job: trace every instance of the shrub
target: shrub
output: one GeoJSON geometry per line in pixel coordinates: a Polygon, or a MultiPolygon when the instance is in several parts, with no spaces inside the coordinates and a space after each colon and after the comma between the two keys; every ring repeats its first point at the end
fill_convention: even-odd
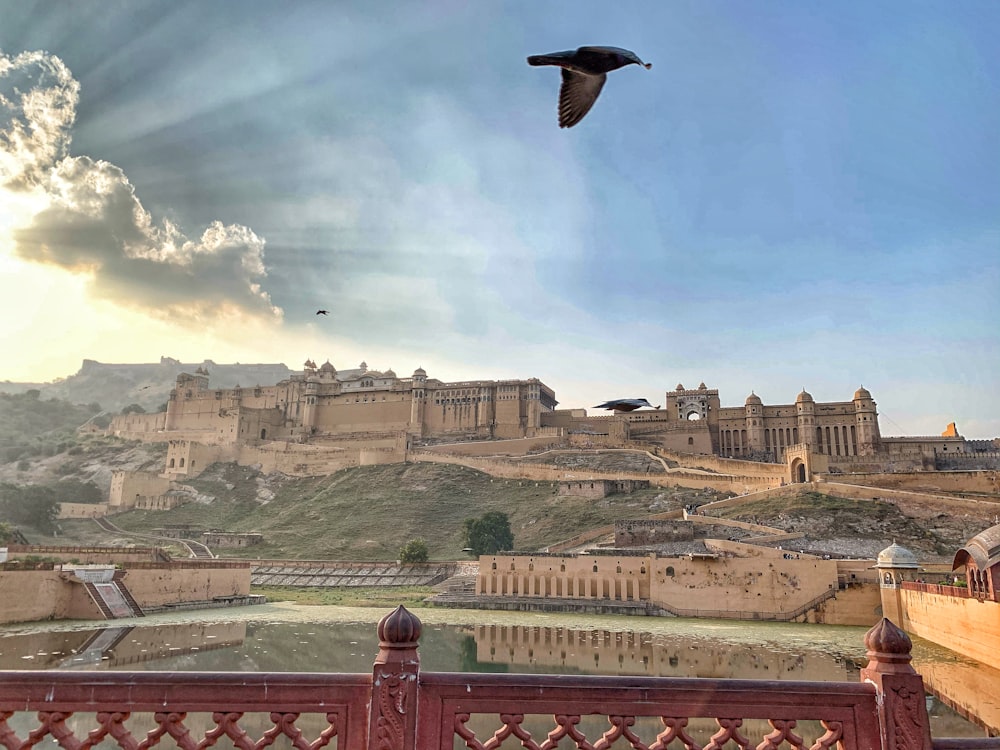
{"type": "Polygon", "coordinates": [[[400,549],[399,554],[400,563],[423,563],[428,561],[429,553],[427,543],[422,538],[408,540],[400,549]]]}

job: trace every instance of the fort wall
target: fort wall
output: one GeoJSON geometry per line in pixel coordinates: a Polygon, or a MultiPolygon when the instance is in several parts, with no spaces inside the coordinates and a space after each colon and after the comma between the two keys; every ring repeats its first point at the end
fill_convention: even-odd
{"type": "MultiPolygon", "coordinates": [[[[557,467],[534,463],[530,464],[467,456],[458,456],[422,450],[410,451],[408,458],[413,461],[424,461],[466,466],[497,477],[556,482],[562,480],[575,479],[578,473],[557,467]]],[[[651,486],[665,487],[678,486],[697,488],[707,488],[723,491],[743,491],[749,487],[772,484],[772,480],[756,477],[696,474],[679,471],[661,474],[614,472],[604,472],[587,470],[587,478],[648,480],[651,486]]]]}
{"type": "Polygon", "coordinates": [[[109,511],[109,503],[72,503],[60,502],[58,519],[91,518],[107,515],[109,511]]]}
{"type": "Polygon", "coordinates": [[[163,495],[170,487],[170,480],[152,472],[132,471],[113,471],[112,476],[108,505],[113,511],[121,510],[133,507],[140,498],[163,495]]]}
{"type": "Polygon", "coordinates": [[[913,590],[907,587],[900,589],[885,589],[886,594],[898,596],[902,606],[900,627],[908,632],[989,665],[996,665],[997,655],[1000,651],[1000,602],[978,600],[974,598],[953,596],[926,590],[913,590]]]}
{"type": "Polygon", "coordinates": [[[419,450],[434,453],[438,453],[456,456],[483,457],[496,456],[524,456],[534,451],[559,445],[564,441],[560,430],[556,428],[539,428],[539,435],[529,438],[519,438],[446,444],[423,446],[419,450]]]}
{"type": "Polygon", "coordinates": [[[95,564],[110,565],[134,562],[148,563],[158,561],[159,549],[151,547],[121,547],[75,546],[17,545],[7,545],[9,560],[22,560],[29,557],[42,557],[67,562],[71,561],[81,564],[95,564]]]}
{"type": "Polygon", "coordinates": [[[951,471],[892,473],[879,472],[828,476],[827,480],[842,484],[860,485],[913,492],[936,493],[980,493],[994,496],[1000,500],[1000,471],[988,470],[970,470],[968,471],[951,471]]]}
{"type": "Polygon", "coordinates": [[[82,585],[71,583],[68,575],[57,569],[49,570],[18,570],[6,565],[0,567],[0,624],[43,621],[57,619],[102,619],[103,616],[82,585]],[[24,592],[32,592],[29,597],[24,592]]]}
{"type": "MultiPolygon", "coordinates": [[[[804,609],[840,594],[838,561],[804,557],[793,559],[774,557],[737,558],[720,556],[668,557],[608,553],[584,555],[500,555],[481,557],[475,593],[487,597],[547,597],[615,602],[645,602],[685,616],[760,619],[805,618],[804,609]]],[[[837,618],[842,617],[857,625],[865,612],[871,613],[867,624],[876,621],[877,591],[868,595],[854,593],[843,604],[810,614],[812,621],[844,625],[837,618]]]]}
{"type": "Polygon", "coordinates": [[[808,612],[804,621],[812,623],[865,626],[878,621],[883,616],[881,602],[881,591],[877,582],[869,582],[838,589],[835,597],[827,599],[819,604],[816,609],[808,612]]]}
{"type": "Polygon", "coordinates": [[[908,515],[932,517],[943,512],[966,514],[971,519],[981,520],[983,528],[995,524],[995,516],[1000,510],[1000,503],[986,499],[965,498],[910,491],[866,487],[839,483],[819,482],[812,485],[816,491],[839,497],[867,500],[876,500],[890,502],[906,500],[908,515]]]}
{"type": "Polygon", "coordinates": [[[250,562],[195,562],[175,561],[170,563],[129,563],[124,566],[126,573],[124,581],[133,597],[142,608],[161,607],[193,602],[208,601],[218,597],[246,596],[250,593],[250,562]]]}

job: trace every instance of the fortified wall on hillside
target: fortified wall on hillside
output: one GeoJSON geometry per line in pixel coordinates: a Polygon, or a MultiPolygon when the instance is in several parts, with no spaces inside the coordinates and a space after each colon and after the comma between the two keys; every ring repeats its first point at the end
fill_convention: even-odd
{"type": "Polygon", "coordinates": [[[698,456],[700,461],[748,461],[787,465],[786,480],[809,481],[814,474],[922,470],[933,470],[946,458],[948,467],[986,468],[968,462],[1000,459],[995,446],[984,441],[966,441],[952,425],[939,437],[883,437],[874,399],[862,386],[850,401],[819,403],[803,390],[791,404],[765,405],[753,392],[740,407],[722,407],[718,390],[701,385],[696,389],[677,388],[666,393],[664,407],[590,417],[585,409],[558,409],[554,391],[538,379],[446,382],[429,377],[421,367],[403,379],[390,369],[382,372],[369,369],[363,361],[357,369],[339,371],[328,361],[320,367],[307,360],[302,371],[271,386],[210,388],[209,373],[202,367],[178,376],[163,413],[117,415],[108,430],[112,435],[170,444],[163,474],[149,487],[129,487],[111,495],[111,505],[170,507],[169,481],[195,475],[215,461],[231,461],[295,475],[321,475],[352,466],[405,461],[411,449],[434,447],[463,455],[503,453],[490,441],[505,440],[522,453],[562,444],[579,446],[582,441],[605,447],[647,447],[674,454],[698,456]]]}

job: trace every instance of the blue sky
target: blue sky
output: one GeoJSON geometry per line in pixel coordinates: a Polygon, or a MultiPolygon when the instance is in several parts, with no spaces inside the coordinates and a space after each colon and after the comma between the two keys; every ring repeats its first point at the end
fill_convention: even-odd
{"type": "Polygon", "coordinates": [[[535,376],[552,386],[563,407],[586,407],[614,397],[645,397],[656,403],[678,383],[719,387],[724,405],[739,405],[752,389],[768,403],[789,403],[803,386],[818,400],[847,400],[862,383],[876,396],[885,434],[937,434],[953,419],[966,437],[1000,436],[1000,21],[1000,2],[671,2],[656,3],[165,2],[0,0],[0,313],[0,379],[45,380],[73,373],[84,356],[104,361],[155,361],[162,354],[188,361],[282,361],[295,368],[306,359],[408,372],[420,365],[442,380],[535,376]],[[524,57],[588,44],[626,46],[654,66],[613,71],[596,106],[578,126],[562,131],[556,124],[559,71],[527,66],[524,57]]]}

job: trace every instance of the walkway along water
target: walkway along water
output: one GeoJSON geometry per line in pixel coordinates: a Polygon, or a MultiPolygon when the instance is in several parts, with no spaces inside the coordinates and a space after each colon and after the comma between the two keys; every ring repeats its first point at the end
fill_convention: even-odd
{"type": "Polygon", "coordinates": [[[125,750],[155,743],[166,734],[183,750],[212,745],[225,734],[237,747],[265,747],[282,734],[297,747],[321,748],[335,740],[339,750],[446,750],[458,743],[477,750],[498,747],[507,737],[526,748],[554,748],[566,737],[578,748],[652,750],[737,747],[742,748],[859,748],[865,750],[940,750],[1000,746],[1000,740],[931,740],[921,677],[911,668],[909,637],[888,620],[882,620],[864,636],[869,661],[858,682],[792,682],[682,678],[446,673],[421,672],[418,653],[421,620],[401,606],[378,623],[379,651],[371,674],[83,672],[0,671],[0,743],[10,750],[27,750],[49,735],[65,748],[91,747],[108,737],[125,750]]]}

